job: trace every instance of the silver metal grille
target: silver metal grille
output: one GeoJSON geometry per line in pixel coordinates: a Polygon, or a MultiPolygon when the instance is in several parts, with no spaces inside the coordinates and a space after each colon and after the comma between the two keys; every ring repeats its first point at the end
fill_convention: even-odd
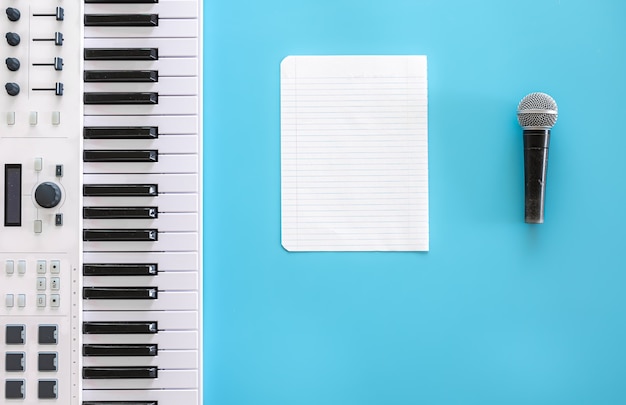
{"type": "Polygon", "coordinates": [[[519,124],[523,127],[536,127],[549,128],[553,127],[557,120],[558,116],[558,108],[556,102],[552,97],[544,93],[537,92],[526,95],[519,103],[517,112],[519,124]]]}

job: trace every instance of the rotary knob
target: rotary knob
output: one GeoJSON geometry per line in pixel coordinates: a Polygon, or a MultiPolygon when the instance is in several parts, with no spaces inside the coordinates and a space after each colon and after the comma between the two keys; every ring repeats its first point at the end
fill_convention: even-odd
{"type": "Polygon", "coordinates": [[[20,91],[20,87],[17,83],[11,82],[9,82],[5,84],[5,88],[8,94],[12,96],[16,96],[20,91]]]}
{"type": "Polygon", "coordinates": [[[44,208],[52,208],[56,206],[60,203],[62,196],[61,190],[58,185],[52,182],[45,182],[36,187],[35,194],[35,200],[37,204],[44,208]]]}
{"type": "Polygon", "coordinates": [[[14,32],[7,32],[5,36],[6,39],[8,44],[12,46],[17,46],[20,42],[20,35],[14,32]]]}
{"type": "Polygon", "coordinates": [[[6,62],[7,68],[11,71],[17,71],[20,67],[20,60],[14,57],[9,57],[5,59],[5,64],[6,62]]]}
{"type": "Polygon", "coordinates": [[[6,12],[7,16],[10,21],[17,21],[20,19],[21,15],[20,11],[17,9],[12,7],[8,7],[7,9],[6,7],[6,12]]]}

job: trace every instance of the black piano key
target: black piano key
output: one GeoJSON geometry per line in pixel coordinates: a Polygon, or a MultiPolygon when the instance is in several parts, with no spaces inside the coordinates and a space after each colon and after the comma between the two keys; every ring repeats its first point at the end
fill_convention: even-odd
{"type": "Polygon", "coordinates": [[[83,196],[114,197],[154,197],[158,196],[158,184],[98,184],[96,185],[83,185],[83,196]]]}
{"type": "Polygon", "coordinates": [[[158,218],[158,207],[120,207],[117,206],[113,207],[83,207],[83,218],[86,219],[153,219],[158,218]]]}
{"type": "Polygon", "coordinates": [[[84,53],[84,60],[158,60],[158,48],[85,48],[84,53]]]}
{"type": "Polygon", "coordinates": [[[147,367],[83,367],[83,379],[153,379],[158,377],[158,371],[157,367],[145,366],[147,367]]]}
{"type": "Polygon", "coordinates": [[[158,162],[158,150],[129,150],[116,149],[112,150],[83,150],[83,162],[96,162],[100,163],[115,162],[138,162],[151,163],[158,162]]]}
{"type": "Polygon", "coordinates": [[[158,405],[158,401],[143,401],[139,400],[141,401],[84,401],[83,400],[82,405],[158,405]]]}
{"type": "Polygon", "coordinates": [[[138,70],[134,71],[130,70],[89,70],[84,72],[84,81],[87,82],[158,82],[158,71],[154,70],[138,70]]]}
{"type": "Polygon", "coordinates": [[[88,229],[83,231],[83,241],[108,242],[151,242],[158,241],[158,229],[88,229]]]}
{"type": "Polygon", "coordinates": [[[86,276],[155,276],[158,272],[158,264],[154,263],[139,263],[135,264],[119,263],[114,263],[110,264],[83,264],[83,275],[86,276]]]}
{"type": "Polygon", "coordinates": [[[84,104],[89,105],[151,105],[158,104],[158,93],[154,92],[85,92],[83,98],[84,104]]]}
{"type": "Polygon", "coordinates": [[[156,356],[158,352],[158,344],[83,344],[83,356],[103,357],[108,356],[156,356]]]}
{"type": "Polygon", "coordinates": [[[143,299],[158,299],[158,289],[155,287],[83,287],[83,299],[124,299],[128,300],[143,299]]]}
{"type": "Polygon", "coordinates": [[[86,14],[84,17],[84,27],[91,27],[154,27],[158,26],[159,18],[158,14],[86,14]]]}
{"type": "Polygon", "coordinates": [[[83,322],[83,334],[154,334],[158,333],[158,323],[155,321],[139,321],[135,322],[83,322]]]}
{"type": "Polygon", "coordinates": [[[86,139],[154,139],[158,138],[158,127],[150,126],[142,126],[134,127],[128,126],[130,127],[84,127],[83,132],[83,138],[86,139]]]}

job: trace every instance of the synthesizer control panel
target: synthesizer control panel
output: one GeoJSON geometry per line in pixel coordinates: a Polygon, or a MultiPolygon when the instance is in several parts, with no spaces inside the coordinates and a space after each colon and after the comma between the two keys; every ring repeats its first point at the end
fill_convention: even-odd
{"type": "Polygon", "coordinates": [[[0,17],[4,37],[0,42],[0,134],[0,403],[12,404],[107,405],[173,405],[202,403],[202,344],[201,131],[201,0],[12,0],[4,5],[0,17]]]}

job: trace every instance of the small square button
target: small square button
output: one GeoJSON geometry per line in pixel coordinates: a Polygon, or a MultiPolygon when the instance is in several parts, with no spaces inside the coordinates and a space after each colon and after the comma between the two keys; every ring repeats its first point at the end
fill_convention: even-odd
{"type": "Polygon", "coordinates": [[[21,274],[25,274],[26,272],[26,261],[24,260],[18,260],[17,267],[18,273],[21,274]]]}
{"type": "Polygon", "coordinates": [[[6,335],[5,340],[6,344],[25,344],[25,325],[6,325],[6,335]]]}
{"type": "Polygon", "coordinates": [[[5,268],[6,274],[14,274],[14,261],[12,260],[7,260],[5,263],[5,268]]]}
{"type": "Polygon", "coordinates": [[[57,344],[57,329],[58,329],[57,325],[39,325],[38,330],[38,344],[57,344]]]}
{"type": "Polygon", "coordinates": [[[24,294],[18,294],[17,297],[17,303],[18,307],[25,307],[26,305],[26,295],[24,294]]]}
{"type": "Polygon", "coordinates": [[[5,297],[5,306],[10,308],[14,306],[14,295],[12,294],[6,294],[5,297]]]}
{"type": "Polygon", "coordinates": [[[38,399],[57,399],[57,380],[38,380],[38,399]]]}
{"type": "Polygon", "coordinates": [[[59,290],[60,288],[60,278],[58,277],[51,277],[50,282],[50,289],[53,290],[59,290]]]}
{"type": "Polygon", "coordinates": [[[46,305],[46,294],[37,294],[36,301],[36,303],[37,307],[45,307],[46,305]]]}
{"type": "Polygon", "coordinates": [[[57,352],[38,352],[38,371],[57,371],[57,352]]]}
{"type": "Polygon", "coordinates": [[[41,291],[46,289],[46,278],[44,277],[38,277],[37,280],[36,289],[41,291]]]}
{"type": "Polygon", "coordinates": [[[5,370],[11,372],[20,372],[25,370],[25,352],[7,352],[5,356],[5,370]]]}
{"type": "Polygon", "coordinates": [[[50,297],[50,306],[53,307],[59,307],[60,305],[60,295],[58,294],[51,294],[50,297]]]}
{"type": "Polygon", "coordinates": [[[50,263],[50,272],[53,274],[59,274],[60,272],[60,261],[58,260],[51,260],[50,263]]]}
{"type": "Polygon", "coordinates": [[[25,399],[25,380],[5,380],[5,399],[25,399]]]}
{"type": "Polygon", "coordinates": [[[38,260],[37,263],[37,273],[40,274],[45,274],[46,272],[46,268],[47,264],[45,260],[38,260]]]}

